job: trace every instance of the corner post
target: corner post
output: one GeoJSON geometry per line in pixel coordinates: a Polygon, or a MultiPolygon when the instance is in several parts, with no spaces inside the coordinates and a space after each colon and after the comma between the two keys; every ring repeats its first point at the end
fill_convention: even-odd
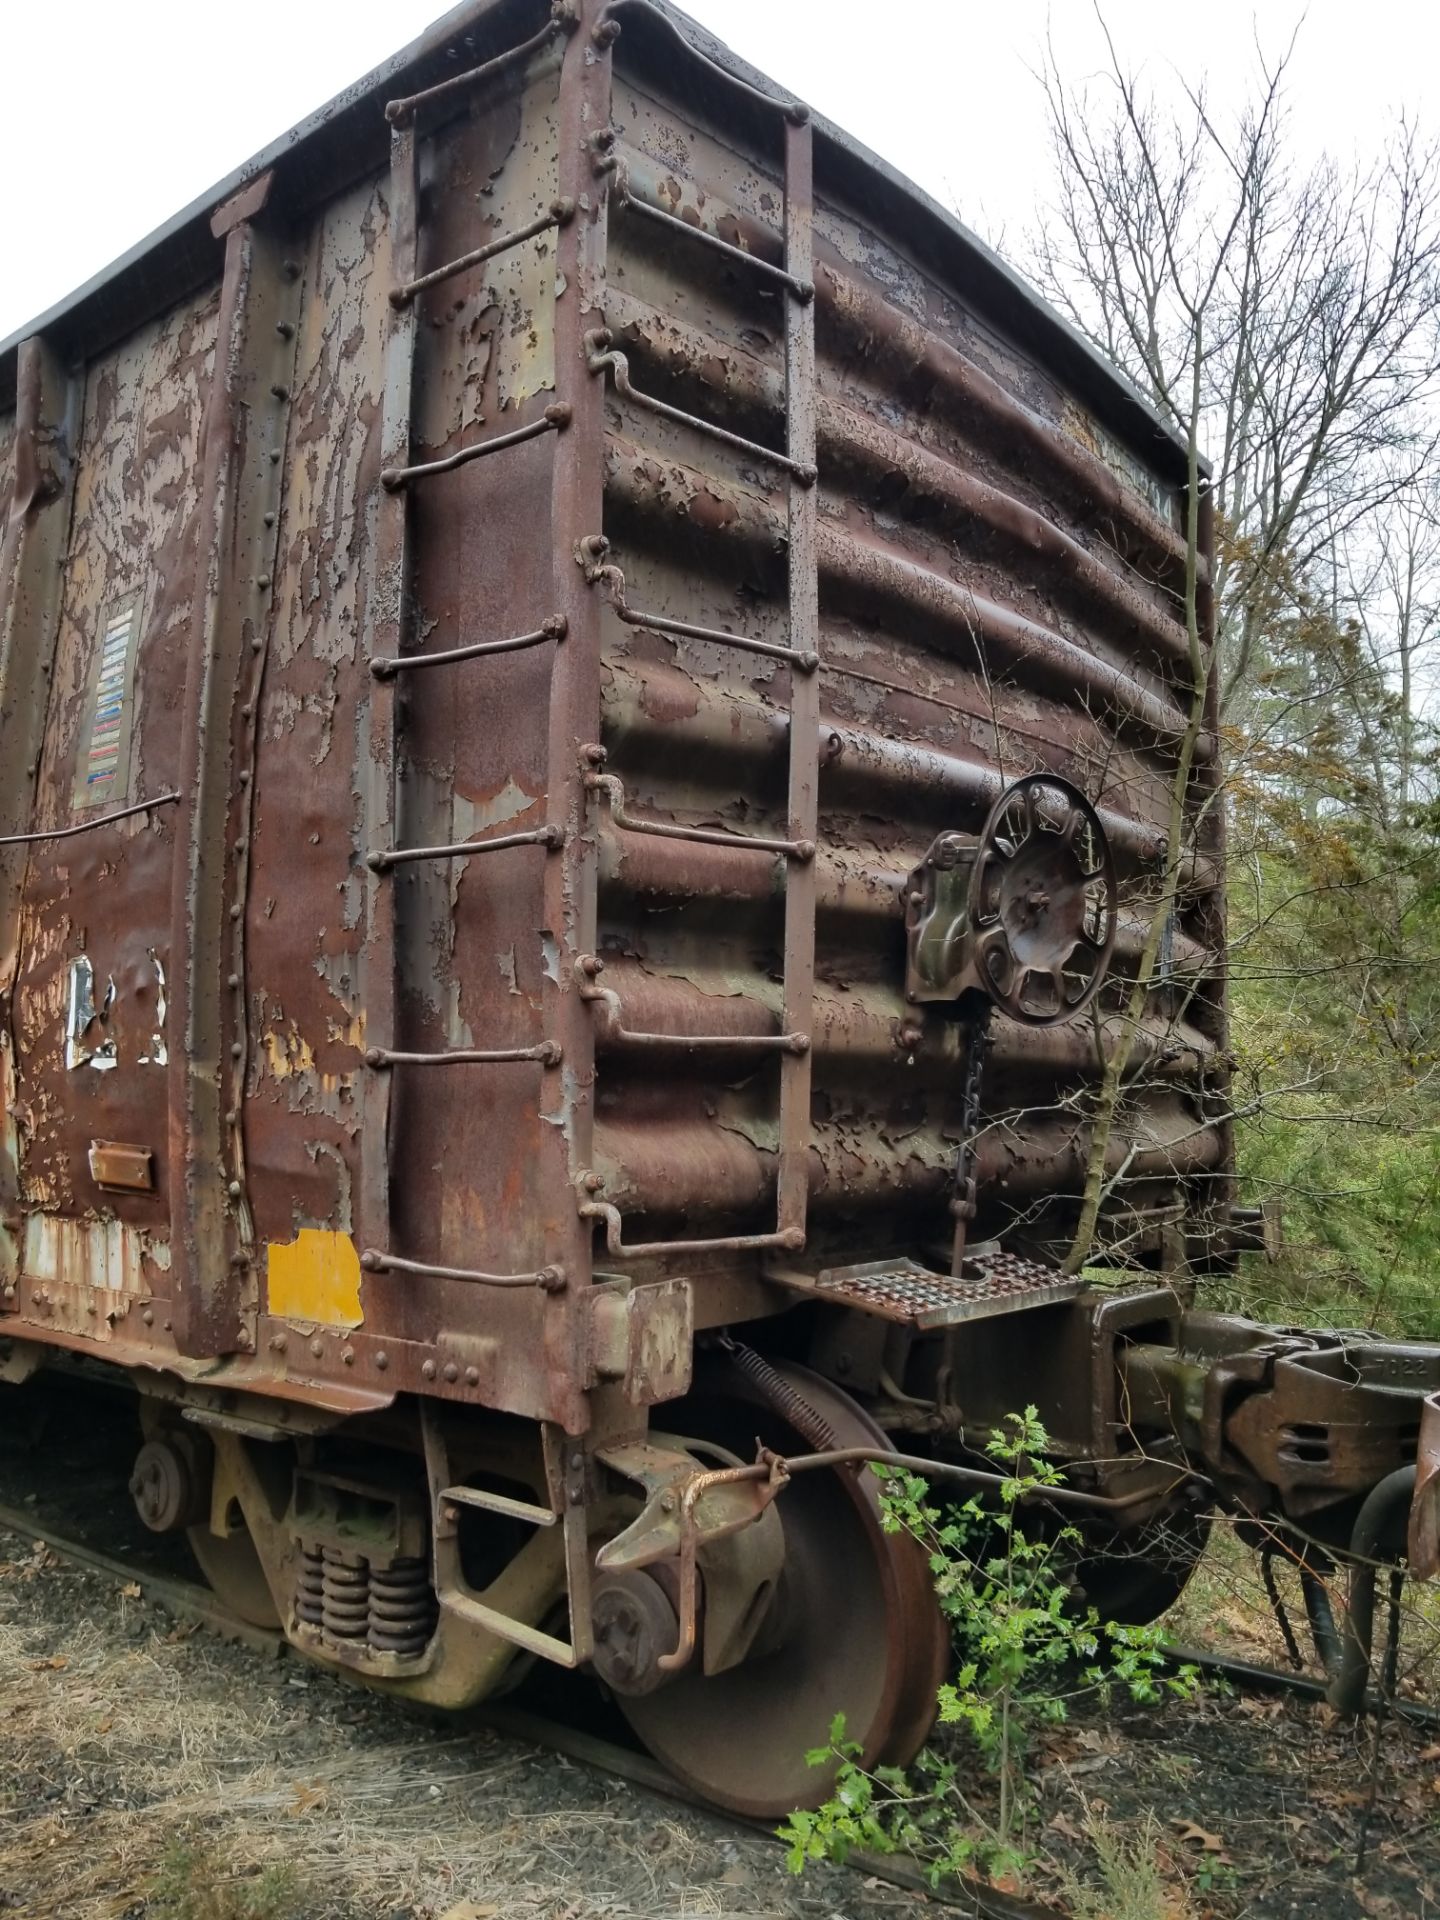
{"type": "Polygon", "coordinates": [[[594,1022],[579,990],[576,963],[594,948],[597,913],[597,850],[587,807],[585,750],[599,746],[601,601],[580,563],[580,541],[603,532],[605,383],[590,373],[584,335],[603,324],[610,171],[603,158],[610,135],[613,43],[620,28],[594,0],[581,0],[564,51],[560,79],[558,194],[575,202],[576,216],[558,230],[555,269],[555,400],[570,407],[570,426],[555,438],[551,509],[555,612],[567,619],[567,643],[555,650],[548,732],[548,823],[564,837],[561,851],[546,861],[543,932],[552,941],[555,963],[545,982],[544,1032],[562,1048],[562,1065],[542,1078],[541,1125],[546,1191],[556,1196],[544,1219],[544,1260],[566,1272],[566,1291],[546,1297],[544,1334],[545,1364],[557,1422],[574,1434],[590,1424],[587,1396],[592,1225],[580,1215],[577,1183],[592,1162],[595,1066],[594,1022]]]}
{"type": "Polygon", "coordinates": [[[247,1191],[243,1114],[248,1056],[244,945],[250,846],[254,820],[258,700],[270,630],[271,596],[300,294],[300,270],[263,219],[273,179],[264,173],[221,207],[210,223],[225,249],[216,356],[204,428],[196,605],[187,666],[180,752],[181,808],[171,906],[171,1017],[178,1042],[169,1050],[170,1155],[177,1177],[172,1224],[172,1280],[176,1346],[189,1357],[252,1351],[259,1303],[254,1229],[247,1191]]]}
{"type": "MultiPolygon", "coordinates": [[[[13,483],[0,542],[0,834],[32,830],[37,780],[60,618],[83,405],[83,377],[67,373],[49,342],[38,336],[22,341],[18,351],[13,483]]],[[[0,848],[0,1314],[15,1306],[19,1186],[18,1144],[11,1118],[17,1071],[10,1040],[9,1005],[19,962],[21,903],[29,850],[16,846],[0,848]]]]}

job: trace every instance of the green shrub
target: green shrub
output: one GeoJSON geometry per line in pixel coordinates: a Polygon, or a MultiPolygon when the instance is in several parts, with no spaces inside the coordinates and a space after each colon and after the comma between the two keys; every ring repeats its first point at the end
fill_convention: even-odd
{"type": "Polygon", "coordinates": [[[861,1750],[837,1715],[827,1745],[806,1755],[811,1765],[836,1767],[835,1791],[819,1810],[795,1812],[781,1829],[794,1873],[816,1860],[842,1861],[853,1851],[908,1855],[936,1886],[947,1877],[974,1870],[993,1876],[1022,1872],[1030,1857],[1025,1838],[1032,1802],[1024,1765],[1035,1729],[1064,1720],[1077,1693],[1105,1695],[1119,1687],[1136,1700],[1154,1700],[1165,1690],[1188,1696],[1197,1684],[1193,1669],[1165,1675],[1163,1644],[1157,1629],[1118,1627],[1077,1606],[1068,1574],[1083,1544],[1074,1527],[1022,1525],[1020,1508],[1061,1483],[1061,1473],[1043,1458],[1049,1439],[1034,1407],[1008,1421],[986,1450],[1005,1470],[997,1506],[972,1498],[948,1510],[934,1504],[927,1482],[913,1475],[873,1468],[885,1481],[882,1502],[886,1530],[908,1532],[927,1551],[938,1600],[956,1642],[957,1672],[938,1691],[938,1721],[959,1735],[942,1751],[928,1748],[909,1770],[863,1767],[861,1750]],[[964,1791],[972,1755],[996,1782],[996,1809],[980,1812],[964,1791]]]}

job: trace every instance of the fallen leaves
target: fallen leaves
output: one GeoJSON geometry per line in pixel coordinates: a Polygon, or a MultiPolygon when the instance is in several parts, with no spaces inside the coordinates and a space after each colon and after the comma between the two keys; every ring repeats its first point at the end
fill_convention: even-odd
{"type": "Polygon", "coordinates": [[[1284,1716],[1287,1703],[1279,1697],[1256,1694],[1238,1694],[1231,1704],[1235,1710],[1251,1718],[1278,1719],[1284,1716]]]}
{"type": "Polygon", "coordinates": [[[1211,1832],[1192,1820],[1176,1819],[1170,1823],[1175,1829],[1179,1840],[1186,1845],[1206,1854],[1212,1854],[1219,1858],[1226,1858],[1224,1840],[1220,1835],[1211,1832]]]}

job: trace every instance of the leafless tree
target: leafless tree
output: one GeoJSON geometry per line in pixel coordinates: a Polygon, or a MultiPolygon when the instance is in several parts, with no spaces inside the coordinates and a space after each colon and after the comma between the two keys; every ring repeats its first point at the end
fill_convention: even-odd
{"type": "MultiPolygon", "coordinates": [[[[1341,728],[1399,818],[1412,803],[1417,762],[1411,724],[1421,659],[1436,631],[1434,515],[1425,490],[1440,427],[1440,155],[1402,122],[1373,166],[1296,165],[1284,98],[1294,39],[1273,59],[1258,49],[1252,97],[1230,124],[1219,125],[1202,90],[1179,80],[1160,90],[1127,70],[1097,9],[1107,60],[1100,75],[1072,85],[1050,53],[1042,72],[1054,150],[1056,204],[1030,244],[1027,265],[1056,304],[1133,378],[1187,444],[1185,621],[1189,637],[1189,719],[1171,789],[1164,880],[1147,906],[1150,930],[1124,1010],[1125,1041],[1110,1050],[1095,1101],[1081,1218],[1067,1263],[1085,1262],[1110,1184],[1104,1171],[1118,1107],[1133,1076],[1130,1064],[1194,826],[1193,750],[1210,704],[1273,759],[1276,735],[1296,737],[1307,727],[1341,728]],[[1215,646],[1205,646],[1197,514],[1207,491],[1216,516],[1215,646]],[[1387,731],[1377,686],[1408,716],[1399,738],[1387,731]]],[[[1388,1007],[1365,973],[1359,991],[1388,1007]]]]}
{"type": "Polygon", "coordinates": [[[1042,70],[1055,159],[1056,203],[1032,240],[1028,265],[1052,299],[1124,369],[1183,433],[1195,419],[1211,461],[1220,540],[1217,574],[1222,713],[1238,717],[1263,657],[1268,623],[1336,541],[1416,486],[1434,456],[1440,372],[1440,153],[1402,122],[1377,162],[1347,168],[1328,158],[1297,165],[1288,127],[1284,87],[1295,41],[1270,60],[1257,48],[1256,90],[1230,126],[1217,125],[1203,91],[1178,81],[1163,94],[1127,71],[1099,14],[1109,70],[1077,87],[1066,83],[1051,54],[1042,70]]]}

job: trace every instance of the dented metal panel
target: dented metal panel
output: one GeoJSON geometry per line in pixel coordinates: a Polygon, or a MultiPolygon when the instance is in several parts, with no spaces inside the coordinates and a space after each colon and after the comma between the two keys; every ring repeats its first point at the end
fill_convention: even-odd
{"type": "Polygon", "coordinates": [[[302,269],[286,484],[280,515],[268,664],[259,703],[256,785],[260,799],[252,838],[247,936],[247,1015],[253,1037],[247,1085],[246,1134],[256,1240],[263,1248],[287,1244],[307,1228],[356,1232],[360,1065],[366,1036],[358,973],[365,880],[355,856],[360,827],[358,806],[369,677],[361,646],[374,584],[366,564],[377,510],[381,365],[387,287],[386,209],[377,182],[368,182],[335,202],[294,248],[302,269]],[[288,807],[271,809],[263,796],[283,783],[290,791],[288,807]]]}
{"type": "MultiPolygon", "coordinates": [[[[393,73],[341,155],[321,132],[248,182],[215,214],[209,283],[90,359],[73,412],[83,423],[36,793],[17,830],[80,821],[93,766],[107,792],[178,801],[24,857],[20,963],[5,1092],[22,1319],[130,1351],[225,1359],[221,1377],[331,1404],[432,1391],[583,1429],[601,1377],[682,1378],[672,1319],[625,1309],[638,1345],[622,1368],[592,1277],[690,1281],[699,1327],[782,1309],[793,1298],[765,1278],[778,1243],[802,1270],[913,1257],[949,1241],[967,1035],[955,1020],[905,1000],[905,882],[940,833],[974,834],[1005,784],[1039,766],[1076,784],[1098,809],[1122,883],[1113,975],[1092,1022],[995,1029],[982,1096],[976,1234],[1053,1255],[1074,1227],[1089,1141],[1083,1115],[1143,941],[1187,702],[1177,450],[1043,318],[972,244],[833,130],[767,106],[693,62],[655,9],[622,8],[598,41],[563,11],[526,57],[399,120],[394,170],[378,105],[442,77],[446,35],[393,73]],[[94,1149],[152,1155],[153,1189],[94,1177],[94,1149]]],[[[1226,1069],[1216,808],[1202,821],[1106,1165],[1117,1178],[1104,1229],[1158,1261],[1136,1218],[1182,1217],[1197,1240],[1228,1191],[1229,1136],[1208,1118],[1226,1069]]],[[[472,8],[463,30],[505,48],[548,16],[520,3],[472,8]]],[[[1217,778],[1214,724],[1198,742],[1195,808],[1217,778]]]]}
{"type": "MultiPolygon", "coordinates": [[[[1078,404],[893,241],[823,194],[817,227],[821,763],[812,1173],[811,1261],[829,1246],[888,1248],[943,1238],[958,1093],[955,1025],[905,1005],[894,923],[903,878],[938,831],[974,831],[1002,782],[1040,765],[1070,777],[1104,810],[1131,897],[1111,1007],[1133,962],[1186,710],[1174,491],[1118,453],[1078,404]]],[[[782,834],[788,668],[708,641],[615,620],[607,628],[604,740],[634,815],[730,827],[734,847],[675,847],[602,826],[602,957],[629,1030],[775,1032],[781,889],[775,862],[745,851],[740,834],[782,834]]],[[[629,603],[681,622],[784,642],[784,502],[763,464],[620,400],[607,439],[607,528],[629,603]]],[[[597,1168],[615,1205],[654,1221],[740,1233],[759,1224],[778,1148],[774,1063],[676,1046],[667,1057],[614,1044],[603,1059],[597,1168]]],[[[716,252],[622,210],[612,217],[606,314],[635,386],[771,446],[783,428],[782,312],[716,252]]],[[[983,1231],[1063,1246],[1078,1200],[1087,1145],[1074,1095],[1098,1070],[1092,1037],[1082,1025],[1026,1036],[1002,1026],[979,1144],[983,1231]]],[[[777,162],[700,121],[691,97],[620,82],[614,150],[628,205],[644,204],[771,261],[779,258],[782,197],[777,162]]],[[[1195,1123],[1195,1081],[1222,1041],[1221,1009],[1202,984],[1177,1048],[1173,986],[1153,995],[1154,1042],[1136,1053],[1177,1055],[1136,1089],[1110,1160],[1139,1186],[1164,1184],[1201,1215],[1225,1146],[1195,1123]]],[[[1174,931],[1195,966],[1211,949],[1197,891],[1174,931]]]]}
{"type": "MultiPolygon", "coordinates": [[[[155,1049],[163,1018],[175,836],[173,810],[164,807],[67,839],[27,848],[12,1020],[16,1082],[13,1109],[23,1206],[79,1222],[111,1215],[143,1237],[136,1270],[149,1272],[155,1294],[166,1295],[171,1186],[166,1076],[155,1049]],[[91,1171],[90,1148],[97,1138],[134,1142],[154,1155],[153,1188],[143,1192],[100,1191],[91,1171]]],[[[116,785],[138,800],[174,791],[186,629],[193,605],[199,437],[215,342],[216,303],[209,293],[150,326],[86,371],[61,606],[29,830],[37,831],[105,817],[106,802],[88,793],[80,768],[95,752],[96,702],[106,639],[118,610],[128,610],[134,626],[116,702],[124,711],[116,785]]],[[[81,1262],[69,1261],[61,1284],[79,1282],[81,1262]]]]}

